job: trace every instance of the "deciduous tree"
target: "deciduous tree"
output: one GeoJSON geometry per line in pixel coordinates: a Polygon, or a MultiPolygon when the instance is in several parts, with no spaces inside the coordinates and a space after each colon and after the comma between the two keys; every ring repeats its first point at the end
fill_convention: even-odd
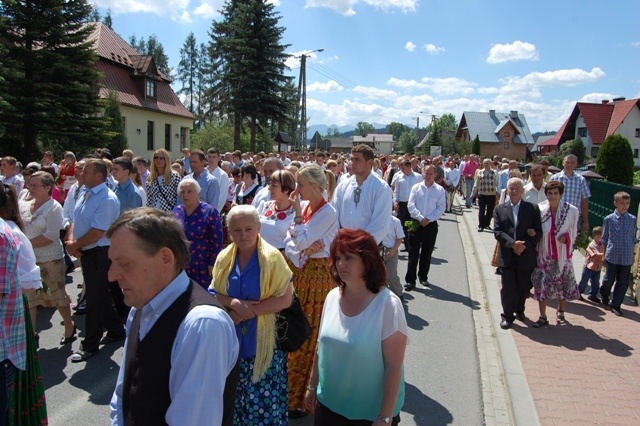
{"type": "Polygon", "coordinates": [[[363,137],[370,133],[374,133],[376,131],[375,126],[374,126],[370,123],[361,121],[356,124],[356,126],[355,133],[363,137]]]}
{"type": "Polygon", "coordinates": [[[625,185],[632,185],[633,181],[633,169],[634,163],[632,151],[629,141],[625,137],[615,134],[607,137],[604,141],[598,152],[595,171],[604,177],[609,181],[625,185]]]}

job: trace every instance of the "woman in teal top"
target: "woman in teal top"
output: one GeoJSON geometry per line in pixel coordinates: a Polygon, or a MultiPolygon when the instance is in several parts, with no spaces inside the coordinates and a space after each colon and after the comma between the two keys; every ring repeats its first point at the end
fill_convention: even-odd
{"type": "Polygon", "coordinates": [[[386,271],[376,243],[370,234],[362,230],[341,229],[331,245],[330,255],[332,275],[338,286],[329,293],[324,304],[318,340],[318,350],[315,356],[312,373],[305,397],[305,403],[310,411],[315,412],[314,425],[372,425],[398,424],[400,420],[399,413],[404,402],[403,360],[407,341],[407,326],[402,301],[386,287],[386,271]]]}

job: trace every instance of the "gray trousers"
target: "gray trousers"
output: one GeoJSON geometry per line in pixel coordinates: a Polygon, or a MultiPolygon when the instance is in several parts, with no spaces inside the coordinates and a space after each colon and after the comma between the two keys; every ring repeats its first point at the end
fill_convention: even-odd
{"type": "Polygon", "coordinates": [[[391,258],[385,257],[385,265],[387,273],[387,285],[391,291],[399,297],[403,296],[403,287],[398,276],[397,268],[398,266],[398,252],[396,251],[395,255],[391,258]]]}

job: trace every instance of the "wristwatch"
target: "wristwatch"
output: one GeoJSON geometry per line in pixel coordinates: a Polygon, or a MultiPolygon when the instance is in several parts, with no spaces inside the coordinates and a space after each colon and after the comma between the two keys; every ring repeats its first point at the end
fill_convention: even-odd
{"type": "Polygon", "coordinates": [[[392,418],[390,417],[384,417],[380,415],[376,418],[380,420],[381,420],[386,424],[391,424],[392,418]]]}

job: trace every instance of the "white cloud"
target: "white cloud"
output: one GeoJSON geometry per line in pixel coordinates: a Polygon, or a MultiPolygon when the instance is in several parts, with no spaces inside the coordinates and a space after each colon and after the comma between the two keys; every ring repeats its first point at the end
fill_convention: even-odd
{"type": "Polygon", "coordinates": [[[435,54],[439,54],[446,51],[444,50],[447,50],[443,47],[439,47],[429,43],[430,44],[424,44],[423,47],[426,52],[433,55],[435,54]]]}
{"type": "Polygon", "coordinates": [[[499,93],[499,88],[493,87],[482,87],[477,89],[477,93],[482,94],[495,94],[499,93]]]}
{"type": "Polygon", "coordinates": [[[306,0],[305,8],[321,7],[333,10],[345,16],[352,16],[356,14],[355,10],[352,8],[357,4],[363,4],[387,11],[390,10],[399,10],[403,12],[412,12],[416,10],[418,0],[306,0]]]}
{"type": "Polygon", "coordinates": [[[476,83],[472,83],[462,79],[454,77],[444,78],[437,78],[423,77],[421,80],[432,92],[438,95],[451,95],[456,94],[469,95],[475,92],[476,83]]]}
{"type": "Polygon", "coordinates": [[[405,49],[410,52],[413,52],[415,50],[416,46],[413,42],[409,41],[405,44],[405,49]]]}
{"type": "Polygon", "coordinates": [[[595,103],[599,103],[603,100],[607,100],[611,101],[614,97],[615,98],[619,96],[613,94],[607,93],[590,93],[582,96],[578,101],[579,102],[595,103]]]}
{"type": "Polygon", "coordinates": [[[492,47],[486,60],[489,63],[500,63],[512,61],[527,60],[534,61],[538,61],[538,52],[534,44],[517,40],[511,44],[497,44],[492,47]]]}
{"type": "Polygon", "coordinates": [[[307,92],[333,92],[342,91],[344,88],[340,84],[333,80],[331,80],[325,83],[317,82],[310,84],[306,87],[307,92]]]}
{"type": "MultiPolygon", "coordinates": [[[[104,9],[110,8],[114,15],[120,14],[137,13],[147,13],[156,15],[169,17],[175,21],[182,22],[190,22],[185,20],[185,11],[189,15],[188,10],[189,0],[164,0],[160,2],[153,0],[94,0],[95,5],[104,9]]],[[[216,3],[223,4],[223,0],[201,0],[216,3]]]]}
{"type": "Polygon", "coordinates": [[[397,97],[397,93],[395,91],[382,89],[374,87],[356,86],[353,90],[354,93],[360,94],[367,97],[367,98],[380,99],[387,101],[389,101],[397,97]]]}
{"type": "Polygon", "coordinates": [[[200,5],[194,10],[193,14],[201,17],[207,19],[212,19],[220,15],[219,11],[223,8],[224,4],[224,0],[200,0],[200,5]]]}
{"type": "MultiPolygon", "coordinates": [[[[314,61],[318,62],[318,52],[310,52],[307,50],[296,52],[292,52],[286,53],[290,56],[285,60],[285,65],[291,69],[300,68],[300,58],[302,54],[305,54],[307,58],[307,62],[314,61]]],[[[331,58],[335,58],[337,61],[337,55],[331,58]]]]}
{"type": "Polygon", "coordinates": [[[640,47],[640,41],[635,41],[637,42],[633,42],[632,45],[636,47],[640,47]]]}
{"type": "Polygon", "coordinates": [[[387,81],[387,85],[395,86],[406,89],[426,89],[427,85],[418,82],[414,80],[405,80],[392,77],[387,81]]]}

